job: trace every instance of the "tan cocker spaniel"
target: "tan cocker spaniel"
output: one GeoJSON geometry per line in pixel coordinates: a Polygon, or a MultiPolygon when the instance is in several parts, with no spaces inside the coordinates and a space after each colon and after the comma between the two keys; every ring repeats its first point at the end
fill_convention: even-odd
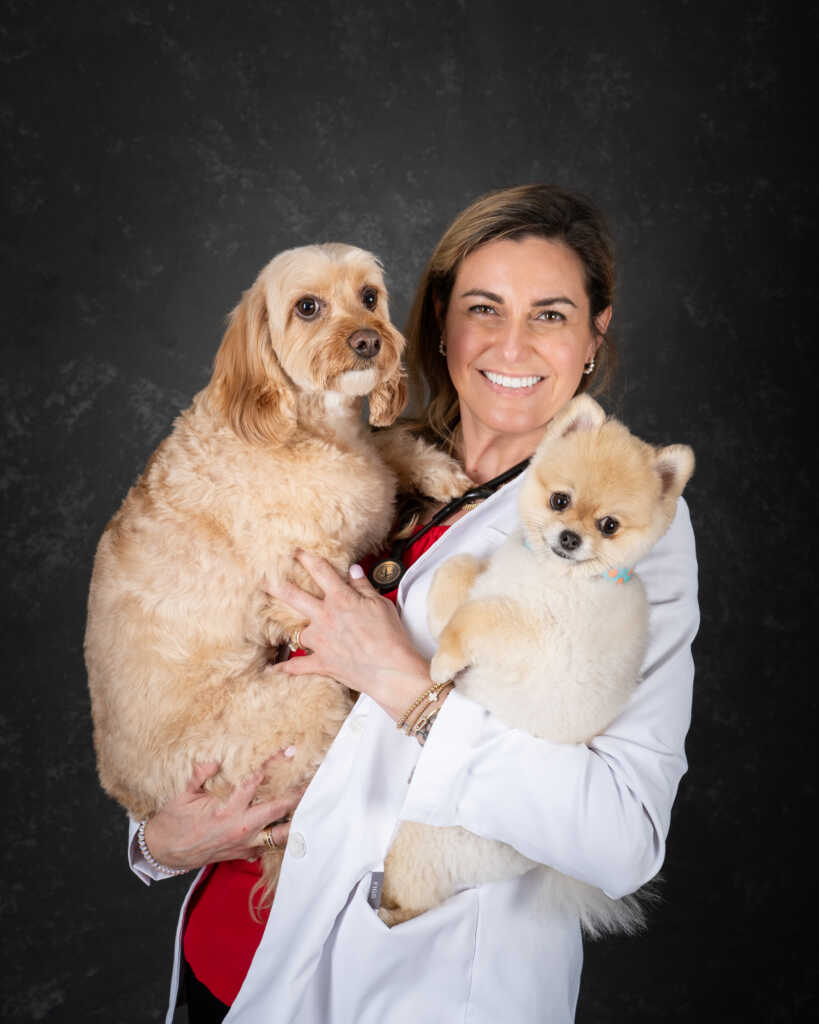
{"type": "MultiPolygon", "coordinates": [[[[470,482],[446,456],[396,429],[374,437],[361,418],[366,395],[371,425],[390,425],[405,405],[405,384],[401,361],[404,339],[391,323],[382,272],[373,255],[347,245],[325,244],[284,251],[265,267],[233,313],[217,356],[211,381],[179,418],[106,528],[98,545],[91,583],[85,644],[99,773],[104,788],[137,819],[146,819],[187,785],[195,761],[218,760],[222,767],[210,787],[223,794],[280,749],[296,747],[292,760],[277,759],[257,797],[263,800],[305,784],[315,771],[351,706],[349,691],[319,675],[292,678],[268,670],[304,621],[265,592],[266,581],[289,580],[317,592],[293,554],[298,547],[323,555],[344,576],[352,562],[381,546],[392,524],[397,479],[441,501],[461,493],[470,482]]],[[[264,850],[263,881],[268,897],[279,873],[281,851],[264,850]]]]}

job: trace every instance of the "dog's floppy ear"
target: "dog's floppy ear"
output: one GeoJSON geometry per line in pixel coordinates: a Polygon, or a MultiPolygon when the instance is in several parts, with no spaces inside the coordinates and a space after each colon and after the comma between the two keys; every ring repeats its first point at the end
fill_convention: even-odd
{"type": "Polygon", "coordinates": [[[211,384],[215,388],[225,416],[236,434],[249,443],[261,446],[285,441],[295,427],[296,404],[293,385],[279,364],[272,342],[263,287],[258,280],[243,296],[241,301],[231,315],[228,327],[216,356],[211,384]]]}
{"type": "Polygon", "coordinates": [[[577,431],[588,431],[599,428],[606,420],[606,413],[597,402],[586,394],[580,394],[574,398],[552,418],[548,425],[545,437],[552,439],[565,437],[577,431]]]}
{"type": "Polygon", "coordinates": [[[406,374],[399,363],[395,372],[368,395],[369,413],[369,422],[372,426],[381,427],[390,426],[398,417],[403,410],[407,400],[406,374]]]}
{"type": "Polygon", "coordinates": [[[689,446],[680,444],[676,444],[657,449],[655,453],[655,469],[661,479],[663,499],[676,502],[694,471],[695,461],[693,450],[689,446]]]}

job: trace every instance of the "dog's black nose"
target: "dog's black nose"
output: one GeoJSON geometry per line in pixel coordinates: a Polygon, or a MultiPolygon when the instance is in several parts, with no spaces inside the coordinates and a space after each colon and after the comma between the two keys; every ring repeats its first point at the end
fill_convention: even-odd
{"type": "Polygon", "coordinates": [[[562,531],[559,537],[559,543],[561,548],[566,551],[575,551],[581,544],[583,539],[575,532],[567,529],[562,531]]]}
{"type": "Polygon", "coordinates": [[[379,335],[374,329],[361,329],[356,331],[348,337],[347,343],[359,357],[366,359],[371,359],[380,352],[381,340],[379,335]]]}

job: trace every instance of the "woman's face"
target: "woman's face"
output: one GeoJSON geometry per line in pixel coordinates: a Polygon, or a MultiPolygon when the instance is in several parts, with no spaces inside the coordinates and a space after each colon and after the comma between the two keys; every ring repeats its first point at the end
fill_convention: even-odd
{"type": "MultiPolygon", "coordinates": [[[[573,396],[579,384],[585,363],[593,357],[599,342],[592,329],[582,264],[576,253],[562,243],[528,235],[522,239],[490,241],[469,254],[458,269],[444,323],[448,370],[459,397],[464,443],[498,434],[517,434],[534,449],[549,419],[573,396]]],[[[601,334],[605,332],[612,312],[609,308],[595,320],[601,334]]]]}

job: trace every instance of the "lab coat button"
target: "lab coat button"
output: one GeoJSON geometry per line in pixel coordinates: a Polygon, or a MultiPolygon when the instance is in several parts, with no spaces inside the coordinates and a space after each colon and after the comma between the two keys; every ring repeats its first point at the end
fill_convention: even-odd
{"type": "Polygon", "coordinates": [[[296,832],[289,835],[288,849],[292,856],[299,859],[305,856],[306,852],[306,843],[303,834],[296,832]]]}

